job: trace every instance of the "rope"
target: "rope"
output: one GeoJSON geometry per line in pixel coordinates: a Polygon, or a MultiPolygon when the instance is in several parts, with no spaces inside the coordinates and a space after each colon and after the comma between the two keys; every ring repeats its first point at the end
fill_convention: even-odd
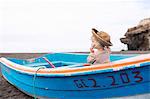
{"type": "Polygon", "coordinates": [[[39,67],[36,71],[33,78],[33,89],[34,99],[38,99],[36,98],[35,89],[35,82],[37,73],[40,69],[44,69],[46,67],[39,67]]]}
{"type": "Polygon", "coordinates": [[[55,66],[45,57],[41,57],[53,68],[55,68],[55,66]]]}

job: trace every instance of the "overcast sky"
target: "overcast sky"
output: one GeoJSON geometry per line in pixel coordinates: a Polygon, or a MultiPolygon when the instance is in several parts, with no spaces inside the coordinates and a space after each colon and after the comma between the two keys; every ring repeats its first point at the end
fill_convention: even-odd
{"type": "Polygon", "coordinates": [[[111,47],[112,51],[119,51],[122,49],[126,49],[126,45],[125,45],[120,42],[120,38],[123,37],[128,28],[137,25],[140,20],[146,18],[150,17],[150,0],[1,0],[0,3],[0,52],[49,52],[84,51],[88,51],[91,43],[90,39],[91,33],[91,28],[96,28],[99,30],[107,32],[111,35],[111,39],[113,46],[111,47]]]}

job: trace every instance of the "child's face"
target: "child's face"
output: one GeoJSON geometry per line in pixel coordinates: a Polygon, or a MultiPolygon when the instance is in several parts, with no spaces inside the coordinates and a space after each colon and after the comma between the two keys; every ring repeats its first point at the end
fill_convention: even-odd
{"type": "Polygon", "coordinates": [[[95,47],[95,43],[96,41],[94,37],[92,35],[91,39],[92,43],[91,42],[91,47],[94,48],[95,47]]]}
{"type": "Polygon", "coordinates": [[[96,48],[97,49],[101,47],[97,40],[98,39],[94,39],[96,38],[92,36],[91,39],[92,43],[91,46],[92,48],[96,48]]]}

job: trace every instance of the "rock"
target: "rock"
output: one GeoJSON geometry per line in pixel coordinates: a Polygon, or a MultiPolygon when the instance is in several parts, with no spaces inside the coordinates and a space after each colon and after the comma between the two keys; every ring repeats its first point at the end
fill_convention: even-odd
{"type": "Polygon", "coordinates": [[[125,34],[125,38],[122,38],[120,39],[122,43],[127,44],[128,50],[133,50],[142,51],[146,51],[150,50],[150,18],[146,18],[146,19],[140,21],[138,25],[134,27],[128,29],[126,33],[125,34]]]}

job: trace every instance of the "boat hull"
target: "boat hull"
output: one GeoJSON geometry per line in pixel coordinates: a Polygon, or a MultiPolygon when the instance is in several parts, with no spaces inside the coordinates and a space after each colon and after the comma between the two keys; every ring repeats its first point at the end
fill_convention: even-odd
{"type": "Polygon", "coordinates": [[[144,66],[127,69],[111,72],[98,73],[92,74],[82,75],[68,76],[70,75],[63,77],[52,77],[48,75],[43,75],[29,74],[17,71],[10,68],[5,65],[1,65],[1,67],[2,73],[5,79],[18,88],[24,92],[34,97],[51,98],[72,99],[70,98],[79,99],[87,98],[92,99],[102,98],[119,97],[128,96],[140,94],[150,93],[150,75],[149,77],[150,71],[150,66],[149,64],[144,66]]]}

